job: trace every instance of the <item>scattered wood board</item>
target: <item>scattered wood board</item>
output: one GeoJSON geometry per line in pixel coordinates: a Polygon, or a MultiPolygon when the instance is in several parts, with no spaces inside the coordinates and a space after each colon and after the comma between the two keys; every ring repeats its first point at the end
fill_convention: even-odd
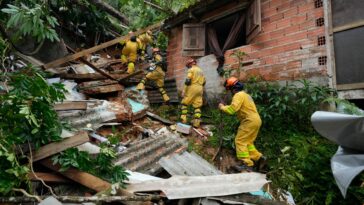
{"type": "Polygon", "coordinates": [[[64,102],[57,104],[54,105],[54,109],[57,111],[74,110],[86,110],[87,108],[87,104],[88,103],[79,101],[79,102],[74,101],[70,101],[68,102],[64,101],[64,102]]]}
{"type": "Polygon", "coordinates": [[[70,180],[62,176],[56,174],[41,172],[37,172],[33,173],[29,173],[28,176],[31,181],[40,181],[39,178],[45,182],[56,183],[67,183],[71,182],[70,180]]]}
{"type": "Polygon", "coordinates": [[[55,60],[44,65],[43,66],[44,69],[49,69],[68,62],[74,60],[75,60],[86,55],[100,50],[116,44],[124,40],[125,40],[129,39],[131,35],[136,35],[136,36],[145,32],[148,30],[152,30],[158,28],[162,25],[161,21],[160,23],[155,24],[143,29],[137,31],[133,34],[129,34],[125,36],[117,38],[107,42],[101,44],[97,46],[93,47],[90,48],[74,54],[66,56],[62,58],[55,60]]]}
{"type": "Polygon", "coordinates": [[[98,192],[106,190],[112,187],[110,183],[99,178],[95,176],[85,172],[83,172],[73,168],[69,168],[68,170],[61,172],[59,172],[60,168],[61,168],[58,164],[54,165],[53,164],[50,158],[48,158],[41,161],[40,162],[42,165],[54,171],[58,172],[64,176],[80,184],[98,192]]]}
{"type": "Polygon", "coordinates": [[[60,152],[69,148],[74,147],[89,141],[89,138],[87,132],[81,132],[71,137],[65,139],[59,142],[54,142],[43,146],[33,154],[33,162],[46,158],[60,152]]]}
{"type": "Polygon", "coordinates": [[[165,124],[170,125],[174,124],[172,121],[168,120],[157,115],[153,113],[147,111],[146,113],[147,115],[148,116],[152,118],[160,121],[164,123],[165,124]]]}

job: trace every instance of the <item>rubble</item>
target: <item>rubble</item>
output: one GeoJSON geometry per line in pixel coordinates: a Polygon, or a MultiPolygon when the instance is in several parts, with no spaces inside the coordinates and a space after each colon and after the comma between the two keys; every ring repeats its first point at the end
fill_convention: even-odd
{"type": "MultiPolygon", "coordinates": [[[[87,188],[90,193],[100,192],[104,194],[113,193],[117,196],[107,196],[100,194],[91,197],[83,196],[59,196],[52,198],[41,197],[43,204],[93,202],[121,202],[127,204],[131,201],[158,201],[166,197],[170,199],[180,199],[204,197],[204,204],[210,204],[214,201],[224,200],[206,198],[258,191],[268,182],[263,174],[255,173],[231,174],[224,174],[195,153],[186,151],[188,147],[188,142],[181,133],[188,135],[193,134],[206,139],[210,134],[202,129],[196,129],[188,125],[174,122],[168,119],[163,118],[152,112],[150,103],[162,103],[159,91],[149,87],[143,91],[138,91],[134,85],[140,81],[142,70],[130,75],[123,73],[123,67],[118,60],[105,58],[95,52],[101,49],[118,43],[120,39],[111,41],[57,60],[44,65],[43,68],[52,70],[56,77],[48,80],[48,83],[60,82],[64,84],[67,91],[65,101],[55,104],[54,108],[61,120],[66,122],[71,126],[72,131],[63,130],[62,134],[63,140],[45,145],[32,155],[32,160],[52,171],[37,170],[29,175],[31,181],[36,182],[42,181],[54,184],[79,184],[87,188]],[[119,143],[112,145],[118,156],[113,164],[123,166],[130,175],[125,190],[121,189],[114,190],[114,186],[109,182],[73,167],[61,172],[59,164],[53,164],[50,157],[72,147],[76,147],[80,151],[85,151],[93,155],[100,154],[99,143],[111,145],[109,136],[118,137],[119,143]],[[145,194],[139,197],[134,192],[162,191],[165,195],[145,194]],[[56,67],[77,59],[82,61],[65,67],[56,67]],[[158,177],[159,173],[173,176],[167,179],[158,177]],[[87,55],[94,62],[89,62],[84,59],[87,55]],[[132,138],[126,137],[133,134],[132,138]]],[[[167,79],[166,84],[166,90],[172,102],[179,102],[175,79],[167,79]]],[[[13,199],[23,202],[34,201],[33,198],[13,199]]],[[[11,199],[0,198],[0,202],[11,202],[11,199]]]]}

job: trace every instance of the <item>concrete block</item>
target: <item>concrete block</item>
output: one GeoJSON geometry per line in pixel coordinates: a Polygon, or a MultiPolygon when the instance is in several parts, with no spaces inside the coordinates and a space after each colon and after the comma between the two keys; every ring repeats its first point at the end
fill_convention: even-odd
{"type": "Polygon", "coordinates": [[[177,123],[176,130],[178,132],[185,134],[190,134],[191,130],[192,127],[189,125],[188,125],[181,123],[177,123]]]}

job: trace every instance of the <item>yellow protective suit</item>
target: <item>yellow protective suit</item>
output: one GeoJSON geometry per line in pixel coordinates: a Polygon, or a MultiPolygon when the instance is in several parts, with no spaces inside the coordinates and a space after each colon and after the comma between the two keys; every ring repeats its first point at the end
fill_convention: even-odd
{"type": "MultiPolygon", "coordinates": [[[[145,87],[146,80],[151,80],[155,82],[157,86],[159,91],[161,94],[164,101],[165,102],[169,102],[170,99],[165,90],[164,87],[165,72],[163,70],[160,66],[156,66],[156,69],[150,72],[148,72],[144,79],[143,78],[137,86],[138,91],[139,90],[143,90],[145,87]]],[[[162,57],[158,54],[154,55],[154,59],[157,63],[158,62],[162,61],[162,57]]]]}
{"type": "Polygon", "coordinates": [[[145,33],[140,35],[139,35],[137,39],[138,45],[138,49],[140,49],[141,53],[142,60],[144,60],[144,56],[147,45],[151,44],[153,41],[152,37],[147,33],[145,33]]]}
{"type": "Polygon", "coordinates": [[[240,121],[240,125],[237,133],[235,139],[236,152],[237,158],[244,161],[247,166],[253,166],[255,161],[259,160],[262,155],[254,146],[254,142],[257,136],[262,122],[253,100],[250,95],[242,91],[236,93],[233,97],[231,105],[222,106],[221,110],[228,114],[232,115],[237,114],[237,116],[240,121]]]}
{"type": "Polygon", "coordinates": [[[193,126],[195,127],[199,127],[200,125],[201,111],[200,107],[201,108],[203,104],[203,88],[205,84],[205,78],[202,71],[200,67],[194,65],[188,70],[186,82],[190,81],[190,85],[185,84],[184,91],[184,96],[181,103],[182,104],[181,113],[181,119],[182,123],[187,123],[187,119],[188,107],[190,105],[192,105],[194,109],[194,115],[193,126]]]}
{"type": "Polygon", "coordinates": [[[134,73],[135,69],[135,64],[137,57],[138,42],[128,41],[126,42],[124,48],[123,46],[121,58],[122,63],[126,63],[128,64],[128,68],[127,73],[129,74],[134,73]]]}

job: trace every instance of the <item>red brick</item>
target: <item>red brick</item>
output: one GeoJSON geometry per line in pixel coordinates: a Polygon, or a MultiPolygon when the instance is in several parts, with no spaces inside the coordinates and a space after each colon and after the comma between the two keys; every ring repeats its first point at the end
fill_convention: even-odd
{"type": "Polygon", "coordinates": [[[277,12],[281,13],[282,12],[287,10],[291,8],[290,2],[286,0],[282,2],[282,4],[276,7],[277,12]]]}
{"type": "Polygon", "coordinates": [[[304,5],[307,4],[307,0],[291,0],[291,7],[296,6],[304,5]]]}
{"type": "Polygon", "coordinates": [[[286,52],[294,50],[299,50],[301,48],[301,44],[299,43],[291,43],[293,44],[285,45],[284,48],[285,53],[286,52]]]}
{"type": "Polygon", "coordinates": [[[315,9],[314,11],[314,15],[313,15],[315,18],[324,17],[324,12],[323,7],[320,9],[315,9]]]}
{"type": "Polygon", "coordinates": [[[297,15],[298,13],[298,8],[296,7],[292,7],[294,8],[291,8],[283,12],[284,19],[285,18],[292,17],[297,15]]]}
{"type": "Polygon", "coordinates": [[[283,19],[279,21],[276,22],[278,30],[279,29],[285,28],[291,26],[291,22],[290,18],[286,19],[283,19]]]}
{"type": "Polygon", "coordinates": [[[292,25],[298,25],[303,23],[307,21],[307,15],[301,15],[297,16],[291,17],[291,21],[292,25]]]}
{"type": "Polygon", "coordinates": [[[299,25],[293,25],[289,27],[284,29],[285,36],[286,35],[287,35],[298,32],[299,30],[299,25]]]}
{"type": "Polygon", "coordinates": [[[274,8],[282,4],[285,0],[271,0],[269,4],[270,8],[274,8]]]}
{"type": "Polygon", "coordinates": [[[278,21],[279,20],[283,19],[283,13],[278,13],[280,14],[276,14],[270,17],[269,18],[269,19],[271,23],[274,22],[278,21]]]}
{"type": "Polygon", "coordinates": [[[271,23],[267,24],[263,24],[262,27],[262,32],[268,32],[276,29],[277,27],[276,23],[271,23]]]}
{"type": "Polygon", "coordinates": [[[271,39],[270,34],[271,33],[263,33],[259,35],[258,35],[255,40],[255,41],[260,42],[267,41],[271,39]]]}
{"type": "Polygon", "coordinates": [[[284,29],[281,29],[277,28],[280,29],[269,33],[269,38],[270,36],[269,40],[272,39],[276,39],[281,37],[284,36],[284,29]]]}
{"type": "Polygon", "coordinates": [[[283,41],[285,37],[286,39],[286,41],[289,42],[294,42],[303,40],[307,39],[307,32],[305,31],[300,31],[302,32],[291,34],[292,35],[287,35],[283,38],[282,39],[283,41]]]}
{"type": "Polygon", "coordinates": [[[295,68],[301,68],[302,67],[302,63],[301,60],[296,60],[298,61],[294,61],[288,62],[287,66],[287,70],[289,70],[295,68]]]}
{"type": "Polygon", "coordinates": [[[300,26],[300,30],[309,30],[313,28],[317,28],[316,27],[315,21],[309,21],[305,22],[299,25],[300,26]]]}
{"type": "Polygon", "coordinates": [[[314,37],[315,38],[320,35],[325,35],[325,27],[317,27],[316,29],[308,31],[308,38],[314,37]]]}
{"type": "Polygon", "coordinates": [[[307,3],[303,5],[298,6],[298,12],[301,14],[306,13],[311,10],[312,10],[316,9],[314,7],[314,3],[312,2],[308,2],[310,3],[307,3]]]}
{"type": "Polygon", "coordinates": [[[270,17],[277,14],[277,9],[273,8],[269,8],[265,10],[262,10],[261,12],[262,18],[265,18],[270,17]]]}

